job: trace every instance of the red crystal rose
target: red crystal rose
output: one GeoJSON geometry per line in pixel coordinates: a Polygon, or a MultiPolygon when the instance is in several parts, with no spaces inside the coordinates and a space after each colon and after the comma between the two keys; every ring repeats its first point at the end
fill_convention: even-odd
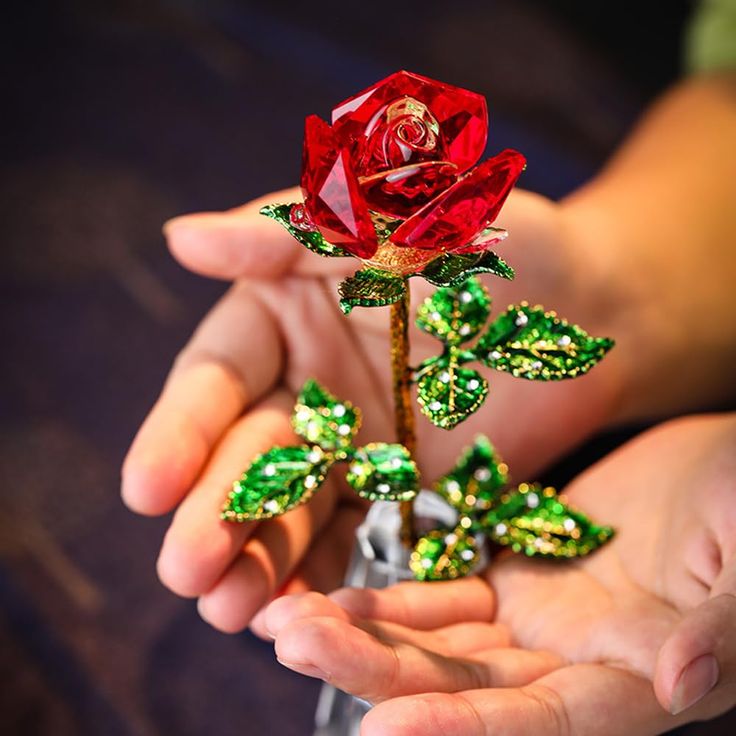
{"type": "Polygon", "coordinates": [[[337,106],[332,113],[332,126],[313,114],[306,121],[301,185],[306,204],[292,212],[292,223],[296,228],[318,230],[326,240],[375,267],[404,274],[413,272],[442,253],[478,253],[505,236],[505,231],[488,231],[525,164],[522,154],[508,149],[471,170],[485,148],[488,126],[487,107],[481,95],[401,70],[337,106]]]}

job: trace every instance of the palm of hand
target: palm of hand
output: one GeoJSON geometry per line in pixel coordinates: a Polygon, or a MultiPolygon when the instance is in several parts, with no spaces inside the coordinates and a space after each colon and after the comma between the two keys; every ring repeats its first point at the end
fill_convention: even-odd
{"type": "MultiPolygon", "coordinates": [[[[337,309],[336,284],[359,265],[352,259],[321,259],[299,247],[280,227],[257,214],[259,201],[227,215],[196,215],[169,229],[170,248],[185,265],[208,275],[240,278],[202,324],[177,361],[161,397],[141,429],[125,463],[123,493],[128,505],[143,513],[164,513],[178,506],[159,558],[159,574],[166,585],[182,595],[199,597],[201,614],[220,629],[241,630],[276,592],[334,588],[341,580],[354,529],[366,507],[340,484],[330,480],[309,504],[280,518],[256,524],[234,525],[219,522],[218,513],[228,487],[254,455],[273,445],[294,442],[288,419],[296,392],[307,377],[315,377],[341,398],[350,399],[364,410],[364,428],[359,441],[393,439],[387,310],[356,309],[347,319],[337,309]]],[[[427,482],[451,467],[460,451],[479,430],[489,434],[520,479],[572,445],[607,418],[615,398],[616,366],[608,363],[580,381],[541,385],[497,374],[492,377],[490,396],[482,409],[450,435],[418,417],[419,463],[427,482]],[[558,423],[553,434],[536,418],[553,415],[558,423]]],[[[504,209],[504,222],[513,233],[518,279],[510,283],[495,278],[490,285],[497,305],[524,298],[556,307],[572,319],[588,310],[572,296],[582,292],[569,283],[574,256],[559,209],[544,199],[516,191],[504,209]]],[[[412,363],[439,352],[440,345],[414,328],[412,363]]],[[[412,285],[415,304],[430,292],[430,287],[417,278],[412,285]]],[[[267,201],[293,201],[294,191],[269,196],[267,201]]],[[[591,331],[605,333],[606,327],[587,321],[591,331]]]]}
{"type": "Polygon", "coordinates": [[[694,717],[711,717],[733,704],[733,691],[724,686],[675,719],[662,708],[684,709],[710,672],[702,666],[678,690],[676,682],[688,663],[711,651],[733,624],[736,575],[736,512],[733,501],[734,419],[699,418],[664,426],[627,445],[575,481],[569,492],[572,502],[620,529],[615,540],[588,558],[570,565],[508,557],[491,565],[485,586],[477,579],[437,585],[410,584],[383,592],[341,590],[330,600],[315,595],[278,601],[265,614],[282,662],[307,674],[325,673],[340,687],[382,703],[366,718],[365,733],[398,736],[497,732],[526,734],[543,727],[552,733],[654,734],[694,717]],[[659,704],[650,684],[653,678],[659,704]]]}

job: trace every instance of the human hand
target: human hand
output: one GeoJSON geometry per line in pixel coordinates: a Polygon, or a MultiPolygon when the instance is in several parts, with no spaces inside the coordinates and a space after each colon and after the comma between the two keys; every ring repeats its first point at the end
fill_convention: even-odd
{"type": "Polygon", "coordinates": [[[382,591],[343,589],[328,598],[315,593],[279,599],[267,609],[264,623],[274,637],[279,661],[301,673],[323,677],[339,688],[379,704],[364,718],[363,736],[474,736],[493,732],[513,736],[534,733],[650,736],[691,720],[711,718],[736,705],[736,414],[693,417],[665,424],[633,440],[577,478],[566,492],[572,504],[618,528],[616,538],[591,556],[568,564],[506,556],[493,562],[485,576],[444,583],[405,583],[382,591]]]}
{"type": "MultiPolygon", "coordinates": [[[[123,498],[135,512],[160,515],[178,507],[162,547],[157,569],[164,584],[181,595],[198,597],[202,616],[223,631],[239,631],[277,593],[308,589],[329,590],[339,585],[364,505],[331,478],[311,503],[274,520],[238,525],[221,522],[218,513],[231,482],[259,451],[293,441],[288,418],[296,391],[307,377],[315,377],[338,396],[350,399],[365,411],[361,440],[390,440],[394,435],[391,406],[387,309],[357,309],[347,318],[337,308],[336,284],[360,265],[352,258],[323,259],[303,249],[278,225],[256,213],[264,203],[299,200],[298,190],[287,190],[227,213],[190,215],[170,222],[165,231],[172,252],[185,266],[204,275],[235,280],[234,286],[208,315],[176,361],[161,396],[136,437],[123,467],[123,498]]],[[[582,380],[543,385],[494,373],[489,397],[483,409],[449,435],[418,418],[418,463],[428,481],[445,471],[478,431],[488,432],[516,473],[526,476],[564,452],[611,417],[619,395],[621,370],[615,354],[582,380]],[[539,416],[555,417],[554,433],[539,416]]],[[[516,281],[488,280],[497,309],[522,299],[543,303],[597,334],[619,337],[620,327],[612,322],[610,304],[618,282],[611,278],[595,283],[590,255],[585,256],[560,207],[536,195],[516,190],[509,198],[499,222],[509,229],[508,258],[520,273],[516,281]]],[[[437,350],[436,341],[414,329],[412,361],[415,365],[437,350]]],[[[428,284],[416,279],[412,286],[414,305],[432,291],[428,284]]]]}

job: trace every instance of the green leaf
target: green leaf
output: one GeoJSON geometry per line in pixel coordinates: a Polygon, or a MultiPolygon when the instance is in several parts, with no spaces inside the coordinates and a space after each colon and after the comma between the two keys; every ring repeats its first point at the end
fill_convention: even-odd
{"type": "Polygon", "coordinates": [[[488,318],[490,311],[490,296],[477,277],[470,277],[456,286],[439,288],[421,304],[417,312],[417,327],[445,343],[451,345],[458,345],[469,340],[480,331],[488,318]]]}
{"type": "Polygon", "coordinates": [[[247,520],[263,519],[282,514],[308,500],[323,482],[334,458],[317,447],[301,446],[273,447],[256,458],[239,480],[234,483],[222,513],[223,520],[242,522],[247,520]]]}
{"type": "Polygon", "coordinates": [[[479,558],[478,546],[474,537],[467,534],[461,524],[455,529],[435,529],[419,539],[411,555],[409,566],[418,581],[436,581],[453,579],[467,575],[477,563],[479,558]]]}
{"type": "Polygon", "coordinates": [[[422,413],[429,418],[432,423],[443,429],[451,429],[478,409],[482,404],[488,392],[488,383],[477,371],[459,367],[456,360],[446,357],[443,361],[441,358],[433,369],[423,374],[417,381],[417,397],[422,413]]]}
{"type": "Polygon", "coordinates": [[[417,468],[408,450],[400,444],[373,443],[355,451],[347,476],[347,480],[360,496],[369,500],[406,501],[411,500],[417,493],[419,481],[417,468]]]}
{"type": "Polygon", "coordinates": [[[480,273],[490,273],[503,278],[511,280],[515,275],[514,270],[502,259],[491,251],[485,251],[481,253],[469,254],[445,254],[432,261],[418,274],[434,285],[439,287],[456,286],[473,274],[480,273]]]}
{"type": "Polygon", "coordinates": [[[400,300],[405,295],[406,285],[405,279],[385,271],[371,268],[366,268],[357,272],[340,283],[338,289],[340,296],[340,307],[346,315],[356,306],[369,307],[379,307],[388,305],[400,300]]]}
{"type": "Polygon", "coordinates": [[[510,547],[512,551],[532,556],[572,558],[586,555],[611,539],[615,531],[610,527],[597,525],[583,514],[570,508],[562,497],[552,488],[543,488],[538,484],[522,484],[517,488],[502,495],[499,502],[480,522],[492,540],[501,545],[510,547]]]}
{"type": "Polygon", "coordinates": [[[299,202],[290,204],[271,204],[260,208],[259,213],[278,222],[302,245],[321,256],[328,257],[347,257],[352,255],[348,252],[326,241],[319,231],[305,231],[293,226],[290,215],[293,207],[304,207],[299,202]]]}
{"type": "Polygon", "coordinates": [[[292,417],[292,424],[296,433],[310,444],[316,444],[326,450],[337,451],[348,449],[361,426],[361,412],[348,401],[343,401],[328,392],[317,382],[310,379],[303,386],[297,400],[292,417]]]}
{"type": "Polygon", "coordinates": [[[553,312],[546,312],[540,307],[530,307],[525,303],[511,307],[493,321],[474,347],[474,351],[479,360],[491,368],[511,373],[515,376],[533,380],[557,380],[575,377],[585,373],[598,363],[614,343],[611,339],[591,337],[583,329],[560,318],[553,312]]]}
{"type": "Polygon", "coordinates": [[[502,461],[489,441],[485,436],[479,435],[472,446],[464,451],[454,468],[435,483],[434,490],[462,515],[474,518],[480,513],[488,511],[499,497],[499,491],[509,483],[508,466],[502,461]]]}

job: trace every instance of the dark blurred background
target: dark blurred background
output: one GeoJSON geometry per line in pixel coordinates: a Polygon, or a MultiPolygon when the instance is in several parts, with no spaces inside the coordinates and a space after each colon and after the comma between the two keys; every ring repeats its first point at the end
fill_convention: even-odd
{"type": "MultiPolygon", "coordinates": [[[[154,399],[174,355],[225,285],[189,275],[169,258],[159,230],[163,220],[186,211],[227,208],[298,179],[303,117],[314,111],[326,116],[332,104],[402,67],[485,93],[491,102],[491,151],[510,146],[524,151],[530,162],[524,186],[557,198],[589,177],[609,155],[648,100],[680,75],[681,35],[691,9],[689,2],[602,4],[570,0],[440,3],[375,0],[355,5],[344,1],[259,3],[230,0],[126,0],[22,3],[2,16],[0,209],[4,242],[0,248],[3,345],[0,455],[0,734],[75,736],[309,735],[318,685],[279,668],[269,647],[250,636],[221,636],[199,620],[193,602],[176,599],[155,580],[154,561],[167,520],[136,519],[118,501],[119,468],[129,441],[154,399]]],[[[689,728],[687,734],[734,733],[723,720],[689,728]]],[[[575,468],[570,460],[557,475],[575,468]]]]}

